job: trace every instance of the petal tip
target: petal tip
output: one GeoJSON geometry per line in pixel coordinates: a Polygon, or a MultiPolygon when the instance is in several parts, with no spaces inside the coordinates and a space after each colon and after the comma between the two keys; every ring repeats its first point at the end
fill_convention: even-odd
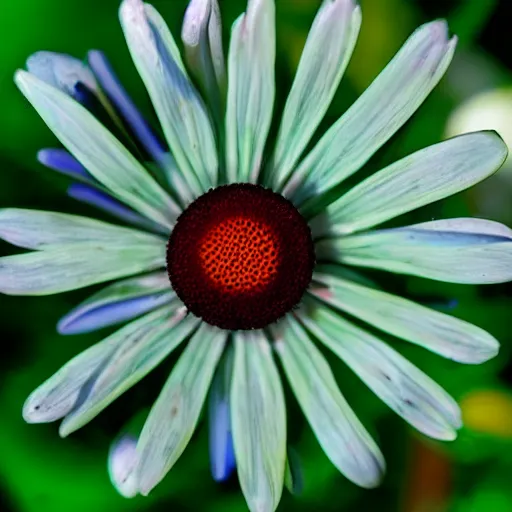
{"type": "Polygon", "coordinates": [[[58,433],[61,438],[65,438],[75,430],[71,427],[69,425],[66,421],[66,419],[64,419],[60,425],[58,431],[58,433]]]}
{"type": "Polygon", "coordinates": [[[37,417],[40,406],[34,404],[32,399],[30,395],[25,402],[22,409],[22,416],[25,422],[31,424],[38,423],[40,422],[37,417]]]}
{"type": "Polygon", "coordinates": [[[17,69],[15,73],[14,74],[14,82],[21,90],[23,87],[26,83],[27,79],[30,74],[26,71],[22,69],[17,69]]]}
{"type": "Polygon", "coordinates": [[[211,10],[211,0],[191,0],[189,3],[186,11],[184,17],[181,36],[184,43],[185,44],[192,47],[199,45],[202,31],[208,22],[209,14],[211,10]]]}
{"type": "Polygon", "coordinates": [[[447,42],[448,42],[448,37],[449,29],[447,21],[443,19],[438,19],[426,24],[425,28],[426,27],[432,39],[437,41],[441,40],[447,42]]]}
{"type": "Polygon", "coordinates": [[[50,156],[50,151],[46,148],[42,149],[41,149],[36,153],[36,157],[37,161],[43,165],[47,166],[50,156]]]}
{"type": "Polygon", "coordinates": [[[136,479],[134,473],[136,462],[136,446],[137,440],[134,436],[128,435],[124,435],[114,442],[109,450],[108,461],[108,471],[112,484],[121,495],[126,498],[134,498],[138,493],[138,488],[136,479]]]}
{"type": "Polygon", "coordinates": [[[61,335],[67,335],[72,334],[74,333],[69,330],[69,324],[68,319],[65,317],[58,321],[56,328],[57,333],[61,335]]]}

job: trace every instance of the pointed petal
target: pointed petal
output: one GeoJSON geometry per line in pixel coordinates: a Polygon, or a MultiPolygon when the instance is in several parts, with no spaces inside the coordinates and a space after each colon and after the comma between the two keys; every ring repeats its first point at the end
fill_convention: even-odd
{"type": "Polygon", "coordinates": [[[139,0],[124,0],[120,9],[120,19],[131,55],[141,77],[145,84],[152,101],[173,155],[183,175],[194,184],[194,192],[198,195],[217,184],[218,161],[214,135],[207,112],[201,99],[188,77],[177,47],[171,34],[164,21],[155,9],[139,0]]]}
{"type": "Polygon", "coordinates": [[[160,482],[181,455],[190,440],[198,422],[199,416],[217,365],[225,345],[227,333],[203,323],[190,341],[177,363],[152,409],[142,431],[137,448],[138,458],[137,472],[141,494],[146,495],[160,482]]]}
{"type": "Polygon", "coordinates": [[[313,279],[321,284],[318,288],[312,287],[309,292],[329,304],[361,319],[371,325],[398,337],[417,344],[450,359],[463,363],[476,364],[486,361],[498,354],[499,344],[495,338],[481,328],[464,321],[428,308],[394,295],[364,286],[334,275],[329,267],[318,266],[313,279]]]}
{"type": "Polygon", "coordinates": [[[136,447],[137,439],[132,436],[126,435],[114,441],[110,447],[108,459],[108,470],[111,482],[118,492],[125,498],[134,498],[138,493],[138,486],[135,475],[136,460],[136,447]]]}
{"type": "Polygon", "coordinates": [[[29,73],[18,71],[14,79],[21,91],[36,109],[45,122],[68,150],[84,165],[86,169],[116,197],[150,219],[164,226],[172,227],[172,222],[181,211],[167,194],[118,140],[89,112],[75,101],[57,89],[48,85],[29,73]]]}
{"type": "Polygon", "coordinates": [[[274,0],[249,0],[246,13],[240,16],[233,25],[230,43],[228,63],[228,88],[226,122],[226,160],[228,182],[256,182],[261,168],[264,148],[271,122],[275,93],[275,11],[274,0]]]}
{"type": "Polygon", "coordinates": [[[338,234],[348,233],[372,227],[399,215],[462,191],[481,181],[497,171],[506,159],[509,150],[496,132],[477,132],[456,137],[419,151],[395,163],[366,179],[328,207],[329,231],[338,234]]]}
{"type": "Polygon", "coordinates": [[[12,244],[23,248],[39,250],[51,250],[59,248],[65,245],[83,245],[85,249],[94,246],[108,249],[114,246],[141,246],[154,247],[161,244],[165,245],[165,239],[140,231],[80,216],[54,212],[13,208],[0,209],[0,237],[12,244]]]}
{"type": "Polygon", "coordinates": [[[90,68],[83,62],[69,55],[46,51],[39,51],[30,56],[27,61],[27,68],[29,72],[48,84],[75,98],[76,100],[76,87],[78,83],[82,83],[90,90],[97,93],[99,89],[94,75],[90,68]]]}
{"type": "Polygon", "coordinates": [[[360,486],[370,488],[378,485],[385,469],[385,462],[379,449],[347,403],[340,391],[327,361],[311,341],[305,331],[294,318],[290,317],[283,322],[284,334],[277,334],[276,348],[291,386],[298,401],[322,448],[333,464],[349,479],[360,486]]]}
{"type": "Polygon", "coordinates": [[[456,430],[461,427],[461,418],[459,406],[440,386],[390,347],[373,336],[344,320],[337,314],[324,307],[314,305],[310,313],[301,315],[301,319],[314,335],[343,360],[368,386],[372,391],[392,409],[419,431],[432,438],[444,440],[453,440],[456,436],[456,430]]]}
{"type": "Polygon", "coordinates": [[[116,244],[106,248],[101,246],[80,244],[62,246],[49,250],[0,258],[0,292],[12,295],[46,295],[64,292],[160,268],[165,266],[166,251],[165,244],[161,243],[153,245],[128,245],[116,244]]]}
{"type": "Polygon", "coordinates": [[[350,59],[358,36],[361,23],[361,10],[354,0],[324,0],[311,28],[302,54],[293,85],[287,100],[279,133],[277,138],[272,175],[274,189],[279,189],[290,174],[325,114],[330,104],[350,59]]]}
{"type": "Polygon", "coordinates": [[[209,441],[211,473],[215,481],[224,481],[229,478],[235,467],[235,463],[233,443],[231,428],[229,395],[231,387],[233,364],[233,351],[229,346],[220,362],[213,382],[209,398],[209,441]]]}
{"type": "Polygon", "coordinates": [[[234,334],[235,350],[234,372],[231,393],[231,417],[235,452],[239,481],[250,512],[273,512],[277,507],[281,497],[284,480],[286,457],[286,424],[285,405],[281,381],[272,356],[270,347],[262,331],[239,331],[234,334]]]}
{"type": "Polygon", "coordinates": [[[330,189],[358,170],[405,123],[421,104],[442,77],[452,58],[456,42],[455,38],[448,40],[446,22],[437,21],[422,26],[415,31],[397,54],[364,93],[340,119],[327,132],[294,173],[283,192],[298,204],[330,189]]]}
{"type": "Polygon", "coordinates": [[[383,230],[321,241],[317,245],[317,257],[348,264],[381,269],[393,272],[414,275],[431,279],[464,284],[484,284],[505,282],[512,279],[512,231],[498,223],[468,218],[467,219],[445,220],[419,224],[401,228],[383,230]]]}
{"type": "Polygon", "coordinates": [[[170,289],[169,279],[166,272],[160,272],[144,276],[131,278],[117,282],[96,293],[64,316],[58,323],[58,333],[63,334],[77,334],[89,332],[129,320],[170,302],[177,296],[170,289]]]}
{"type": "Polygon", "coordinates": [[[96,416],[112,402],[127,390],[138,382],[153,369],[179,345],[198,325],[199,320],[191,315],[186,317],[186,309],[167,306],[136,321],[115,333],[110,337],[120,341],[116,343],[116,349],[107,363],[99,370],[82,398],[66,416],[59,429],[59,434],[64,437],[83,426],[96,416]]]}
{"type": "Polygon", "coordinates": [[[182,30],[182,39],[185,49],[187,64],[201,84],[203,89],[216,113],[220,115],[225,100],[226,86],[226,70],[222,39],[222,26],[219,5],[217,0],[190,0],[184,18],[182,30]]]}

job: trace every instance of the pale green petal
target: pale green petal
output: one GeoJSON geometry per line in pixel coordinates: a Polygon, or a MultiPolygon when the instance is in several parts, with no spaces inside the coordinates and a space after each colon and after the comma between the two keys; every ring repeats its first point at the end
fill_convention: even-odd
{"type": "Polygon", "coordinates": [[[59,320],[57,329],[60,334],[77,334],[88,332],[128,320],[155,309],[176,299],[176,294],[171,291],[168,274],[164,271],[117,281],[96,293],[77,306],[59,320]],[[137,299],[144,299],[139,302],[137,299]]]}
{"type": "Polygon", "coordinates": [[[217,365],[225,345],[227,333],[203,323],[188,344],[173,370],[151,411],[141,433],[137,447],[138,459],[137,473],[140,493],[146,495],[162,480],[178,459],[188,444],[196,427],[198,419],[217,365]]]}
{"type": "Polygon", "coordinates": [[[319,284],[310,287],[309,292],[329,304],[363,320],[372,326],[383,330],[393,335],[424,347],[445,357],[463,363],[476,364],[481,363],[495,356],[499,349],[499,344],[495,338],[482,329],[467,322],[428,308],[394,295],[364,286],[335,275],[336,268],[318,266],[313,279],[319,284]]]}
{"type": "Polygon", "coordinates": [[[0,258],[0,292],[12,295],[48,295],[77,289],[99,283],[160,268],[165,266],[166,250],[165,243],[139,245],[135,244],[125,245],[116,244],[107,248],[96,244],[80,244],[60,246],[50,250],[11,256],[0,258]]]}
{"type": "Polygon", "coordinates": [[[184,44],[186,57],[188,65],[202,85],[204,91],[217,115],[220,114],[225,101],[226,87],[226,67],[222,39],[222,26],[219,5],[217,0],[190,0],[185,14],[182,29],[182,40],[184,44]]]}
{"type": "Polygon", "coordinates": [[[452,441],[456,436],[456,430],[461,427],[460,411],[456,402],[435,382],[390,347],[373,336],[344,320],[337,314],[323,307],[314,305],[308,313],[301,315],[301,320],[322,342],[342,359],[368,386],[380,398],[392,409],[422,433],[433,438],[452,441]]]}
{"type": "Polygon", "coordinates": [[[448,40],[446,22],[437,21],[424,25],[416,30],[393,59],[357,101],[352,106],[326,133],[312,151],[298,167],[285,188],[285,194],[298,204],[330,189],[362,167],[379,148],[388,141],[416,110],[439,81],[451,61],[456,43],[456,39],[448,40]]]}
{"type": "Polygon", "coordinates": [[[135,322],[129,324],[122,329],[76,356],[67,363],[51,377],[36,389],[27,399],[23,408],[23,418],[30,423],[38,423],[55,421],[69,413],[75,404],[84,385],[95,375],[99,368],[103,367],[116,351],[125,338],[132,337],[135,333],[140,332],[142,327],[156,325],[169,313],[166,307],[152,313],[135,322]]]}
{"type": "Polygon", "coordinates": [[[175,42],[163,19],[155,9],[139,0],[124,0],[120,9],[120,19],[128,46],[134,62],[150,96],[173,155],[183,175],[196,194],[199,195],[217,184],[218,162],[215,141],[208,114],[200,97],[188,77],[175,42]]]}
{"type": "Polygon", "coordinates": [[[279,189],[290,174],[325,114],[331,102],[352,54],[358,36],[361,23],[361,10],[354,0],[324,0],[311,28],[301,57],[293,85],[287,100],[277,140],[272,170],[273,189],[279,189]]]}
{"type": "Polygon", "coordinates": [[[320,241],[316,246],[316,253],[318,258],[355,265],[380,269],[398,273],[414,275],[431,279],[464,284],[485,284],[505,282],[512,279],[512,232],[508,233],[508,229],[498,223],[468,218],[469,219],[444,220],[414,225],[402,228],[383,230],[320,241]]]}
{"type": "Polygon", "coordinates": [[[110,193],[148,218],[170,229],[180,210],[178,206],[147,172],[126,148],[87,110],[66,94],[24,71],[17,71],[15,81],[21,91],[36,109],[45,122],[64,145],[110,193]]]}
{"type": "Polygon", "coordinates": [[[73,358],[56,373],[36,389],[27,399],[23,407],[23,419],[29,423],[43,423],[55,421],[62,418],[71,411],[78,398],[80,391],[86,382],[92,377],[94,373],[109,357],[115,348],[110,344],[98,343],[73,358]]]}
{"type": "Polygon", "coordinates": [[[113,245],[144,245],[153,246],[167,243],[163,238],[137,230],[116,225],[85,217],[54,212],[9,208],[0,210],[0,237],[12,244],[24,248],[38,250],[51,250],[67,245],[78,245],[83,244],[86,248],[91,245],[105,248],[109,248],[113,245]]]}
{"type": "Polygon", "coordinates": [[[276,350],[280,357],[288,379],[298,401],[322,448],[333,464],[349,479],[360,486],[368,488],[375,487],[380,481],[385,469],[385,462],[379,449],[347,403],[340,391],[329,366],[322,354],[314,345],[305,331],[291,315],[282,325],[284,332],[278,332],[276,328],[276,350]]]}
{"type": "Polygon", "coordinates": [[[271,122],[275,93],[275,11],[274,0],[249,0],[246,13],[240,16],[233,25],[230,43],[228,63],[228,87],[226,121],[226,161],[228,182],[256,182],[261,168],[264,148],[271,122]]]}
{"type": "Polygon", "coordinates": [[[261,331],[239,333],[235,332],[235,359],[231,395],[231,416],[234,446],[239,481],[250,512],[272,512],[277,508],[282,492],[284,480],[286,457],[286,424],[285,405],[281,381],[275,364],[273,360],[269,344],[261,331]]]}
{"type": "Polygon", "coordinates": [[[59,434],[64,437],[83,426],[96,416],[119,396],[139,381],[152,370],[180,344],[192,331],[199,323],[199,319],[191,315],[186,316],[187,312],[184,307],[177,310],[170,305],[163,307],[164,315],[159,310],[138,320],[110,336],[120,340],[108,361],[98,370],[85,395],[64,419],[59,429],[59,434]]]}
{"type": "Polygon", "coordinates": [[[404,213],[449,196],[468,188],[493,174],[505,161],[508,151],[501,138],[494,132],[478,132],[460,136],[419,151],[395,163],[366,179],[328,207],[329,232],[339,234],[348,233],[368,228],[404,213]]]}

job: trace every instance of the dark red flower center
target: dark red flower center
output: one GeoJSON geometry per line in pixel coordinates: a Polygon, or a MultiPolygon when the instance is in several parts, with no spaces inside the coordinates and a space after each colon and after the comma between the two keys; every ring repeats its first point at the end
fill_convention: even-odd
{"type": "Polygon", "coordinates": [[[209,191],[191,204],[178,219],[169,240],[167,252],[167,267],[172,287],[190,312],[212,325],[229,330],[242,330],[263,328],[279,319],[298,304],[311,280],[315,259],[311,232],[305,220],[290,202],[278,194],[257,185],[245,184],[235,184],[219,187],[209,191]]]}

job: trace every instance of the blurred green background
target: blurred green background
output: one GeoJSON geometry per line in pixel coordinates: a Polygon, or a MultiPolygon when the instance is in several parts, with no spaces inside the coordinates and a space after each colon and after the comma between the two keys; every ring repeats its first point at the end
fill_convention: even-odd
{"type": "MultiPolygon", "coordinates": [[[[503,348],[498,358],[482,366],[464,367],[393,339],[389,341],[461,401],[466,425],[455,443],[434,443],[416,434],[382,404],[340,363],[332,361],[340,386],[359,416],[380,442],[388,463],[388,473],[381,487],[371,491],[359,489],[342,477],[324,456],[293,401],[289,399],[290,440],[302,460],[305,484],[302,496],[292,497],[286,493],[278,510],[314,511],[373,510],[416,512],[512,512],[512,397],[511,330],[512,298],[510,285],[475,288],[374,274],[385,287],[478,324],[500,339],[503,348]]],[[[103,333],[60,338],[55,331],[56,320],[89,294],[90,289],[52,297],[36,298],[0,297],[0,510],[28,512],[92,511],[246,511],[235,477],[219,486],[209,478],[206,428],[200,428],[179,463],[149,498],[123,499],[110,487],[105,462],[110,442],[138,412],[141,418],[156,396],[173,362],[168,361],[83,429],[64,441],[58,437],[56,425],[25,425],[21,418],[21,406],[29,392],[78,352],[100,339],[103,333]]],[[[447,18],[452,31],[461,37],[457,54],[448,75],[405,128],[358,174],[357,179],[389,162],[456,132],[495,127],[508,142],[512,132],[512,38],[506,9],[511,0],[361,0],[364,24],[354,57],[323,126],[333,122],[366,87],[418,24],[438,17],[447,18]]],[[[68,179],[42,168],[34,159],[38,148],[56,145],[56,140],[13,85],[12,75],[31,53],[43,49],[84,56],[91,47],[104,50],[140,107],[152,118],[148,100],[130,60],[117,19],[118,0],[71,1],[57,0],[3,0],[0,18],[0,205],[98,215],[95,211],[71,201],[65,194],[68,179]]],[[[512,166],[509,162],[496,176],[468,192],[410,214],[399,222],[423,221],[444,216],[483,215],[512,225],[512,166]]],[[[277,0],[278,48],[278,100],[283,102],[319,0],[277,0]]],[[[187,0],[154,0],[177,36],[187,0]]],[[[245,8],[243,0],[220,0],[226,40],[232,20],[245,8]]],[[[6,244],[1,244],[1,255],[15,252],[6,244]]]]}

